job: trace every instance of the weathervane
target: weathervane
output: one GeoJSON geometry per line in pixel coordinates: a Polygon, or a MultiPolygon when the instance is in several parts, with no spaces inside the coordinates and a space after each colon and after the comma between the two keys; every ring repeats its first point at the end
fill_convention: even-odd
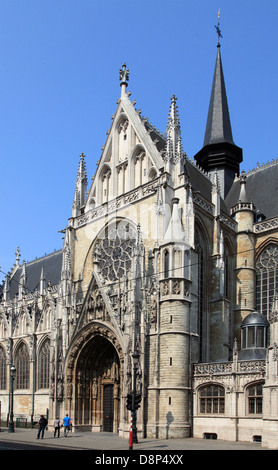
{"type": "Polygon", "coordinates": [[[220,24],[219,20],[220,16],[220,10],[219,8],[218,15],[218,22],[217,27],[215,24],[216,31],[218,35],[218,45],[220,45],[220,37],[223,38],[222,33],[221,35],[220,24]]]}

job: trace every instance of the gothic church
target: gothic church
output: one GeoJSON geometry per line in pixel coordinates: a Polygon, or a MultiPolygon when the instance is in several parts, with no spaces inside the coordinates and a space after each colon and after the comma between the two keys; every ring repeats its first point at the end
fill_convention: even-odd
{"type": "Polygon", "coordinates": [[[259,441],[267,448],[277,448],[278,426],[278,274],[278,212],[277,195],[278,161],[268,162],[247,173],[239,171],[244,155],[233,139],[221,58],[221,49],[218,43],[214,74],[203,145],[192,160],[183,148],[176,96],[171,97],[166,133],[162,134],[136,109],[128,91],[129,72],[124,63],[120,71],[120,91],[116,110],[90,187],[88,187],[85,156],[80,156],[71,216],[65,229],[62,249],[28,263],[21,261],[20,251],[0,290],[0,395],[2,419],[6,419],[10,410],[10,367],[15,365],[13,419],[24,418],[29,422],[37,421],[40,414],[47,414],[51,424],[55,416],[71,415],[73,430],[108,431],[127,438],[130,426],[130,414],[126,406],[126,397],[135,387],[142,400],[137,415],[138,439],[148,436],[160,438],[210,437],[235,441],[259,441]]]}

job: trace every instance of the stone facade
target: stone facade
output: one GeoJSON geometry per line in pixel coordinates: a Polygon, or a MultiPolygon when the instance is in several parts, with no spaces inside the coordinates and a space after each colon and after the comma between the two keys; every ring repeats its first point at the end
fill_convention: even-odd
{"type": "Polygon", "coordinates": [[[1,288],[0,319],[0,395],[2,419],[10,412],[10,365],[17,367],[14,385],[14,416],[36,422],[40,414],[47,414],[51,423],[55,418],[69,412],[75,429],[116,432],[127,438],[130,427],[130,414],[126,406],[127,395],[134,389],[142,398],[137,414],[137,430],[140,437],[214,437],[231,440],[261,440],[265,446],[275,448],[278,424],[277,395],[277,358],[276,251],[278,247],[276,208],[269,215],[259,180],[278,167],[276,161],[247,174],[239,174],[239,165],[242,159],[241,150],[233,144],[225,89],[218,89],[223,73],[219,44],[204,147],[191,161],[183,149],[176,96],[172,96],[166,134],[161,134],[135,107],[127,90],[129,75],[125,63],[120,71],[121,94],[92,183],[89,189],[84,154],[80,156],[72,209],[61,250],[30,263],[20,263],[20,251],[16,251],[16,262],[1,288]],[[259,219],[253,197],[259,199],[263,213],[259,219]],[[225,120],[225,132],[221,130],[222,122],[214,123],[215,116],[225,120]],[[258,190],[252,192],[255,179],[258,190]]]}

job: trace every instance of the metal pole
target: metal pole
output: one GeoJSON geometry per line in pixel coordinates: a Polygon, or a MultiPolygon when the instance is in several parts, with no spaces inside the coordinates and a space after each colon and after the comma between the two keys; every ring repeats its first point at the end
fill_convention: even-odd
{"type": "Polygon", "coordinates": [[[13,384],[14,380],[15,368],[13,365],[10,370],[10,410],[10,415],[8,432],[13,433],[14,431],[13,411],[13,384]]]}
{"type": "Polygon", "coordinates": [[[131,416],[131,423],[130,427],[129,440],[129,450],[133,450],[133,438],[132,423],[133,419],[132,421],[132,413],[131,416]]]}
{"type": "Polygon", "coordinates": [[[138,443],[137,434],[137,428],[136,423],[137,425],[137,419],[135,405],[136,385],[136,375],[137,371],[136,366],[135,357],[137,357],[137,355],[135,351],[134,350],[133,361],[133,384],[132,403],[132,421],[133,437],[133,441],[134,443],[138,443]]]}

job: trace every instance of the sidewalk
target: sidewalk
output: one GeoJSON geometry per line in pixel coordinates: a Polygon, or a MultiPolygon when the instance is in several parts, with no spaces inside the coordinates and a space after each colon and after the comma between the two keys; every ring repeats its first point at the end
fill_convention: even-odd
{"type": "MultiPolygon", "coordinates": [[[[44,446],[45,450],[53,450],[54,447],[57,450],[90,450],[125,451],[129,451],[129,443],[128,439],[121,438],[116,434],[105,432],[100,433],[82,432],[69,433],[65,438],[62,431],[59,438],[54,438],[52,430],[45,431],[44,439],[36,440],[37,429],[26,429],[16,428],[14,433],[9,433],[7,428],[3,428],[0,433],[0,451],[1,449],[1,443],[5,444],[9,443],[9,450],[12,450],[13,443],[17,444],[37,446],[39,447],[44,446]]],[[[148,451],[162,452],[194,450],[268,450],[262,447],[260,443],[238,442],[233,442],[217,440],[211,440],[191,438],[187,439],[160,439],[147,438],[140,439],[138,444],[133,444],[133,450],[141,452],[148,451]]]]}

